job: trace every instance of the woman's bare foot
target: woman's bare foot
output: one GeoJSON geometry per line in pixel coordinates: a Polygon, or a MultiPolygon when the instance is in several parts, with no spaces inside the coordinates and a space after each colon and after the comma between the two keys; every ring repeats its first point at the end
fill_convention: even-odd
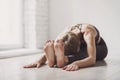
{"type": "Polygon", "coordinates": [[[44,50],[48,63],[49,66],[52,67],[55,65],[55,60],[54,47],[54,41],[50,40],[48,41],[47,41],[44,47],[44,50]]]}
{"type": "Polygon", "coordinates": [[[55,48],[54,46],[55,52],[55,54],[57,62],[57,67],[61,67],[65,66],[65,61],[64,48],[64,44],[62,40],[59,40],[55,42],[55,48]]]}

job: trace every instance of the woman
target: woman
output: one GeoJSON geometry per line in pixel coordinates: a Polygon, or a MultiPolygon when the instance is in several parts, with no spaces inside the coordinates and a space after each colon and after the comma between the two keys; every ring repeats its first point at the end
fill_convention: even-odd
{"type": "Polygon", "coordinates": [[[63,67],[63,70],[72,71],[79,69],[79,68],[91,66],[95,65],[96,61],[101,60],[102,60],[107,56],[107,52],[108,52],[106,44],[100,35],[99,32],[93,25],[89,24],[78,24],[74,26],[67,29],[61,34],[58,37],[55,41],[55,42],[48,40],[50,41],[47,41],[44,47],[45,55],[38,61],[33,64],[25,66],[25,68],[38,67],[39,67],[46,62],[46,60],[48,61],[48,65],[51,67],[52,67],[56,64],[59,67],[63,67]],[[79,36],[79,39],[80,37],[78,44],[79,42],[79,51],[78,53],[74,55],[75,54],[67,55],[67,57],[64,53],[65,49],[64,51],[64,44],[63,39],[64,33],[66,33],[67,32],[71,32],[79,36]]]}

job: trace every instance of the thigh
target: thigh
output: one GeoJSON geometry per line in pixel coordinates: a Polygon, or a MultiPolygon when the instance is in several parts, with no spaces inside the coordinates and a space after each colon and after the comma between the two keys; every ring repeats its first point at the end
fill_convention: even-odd
{"type": "Polygon", "coordinates": [[[97,62],[98,60],[102,60],[107,56],[108,52],[108,50],[105,42],[101,37],[101,40],[99,44],[96,44],[96,58],[97,62]]]}

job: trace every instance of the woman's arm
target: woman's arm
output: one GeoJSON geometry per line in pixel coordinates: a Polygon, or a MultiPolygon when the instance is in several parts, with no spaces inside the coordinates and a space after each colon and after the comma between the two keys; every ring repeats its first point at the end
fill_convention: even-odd
{"type": "Polygon", "coordinates": [[[88,32],[84,33],[84,38],[87,45],[87,47],[88,57],[82,60],[76,61],[76,63],[77,63],[79,67],[86,67],[94,65],[96,61],[96,52],[95,39],[95,35],[91,32],[88,32]]]}

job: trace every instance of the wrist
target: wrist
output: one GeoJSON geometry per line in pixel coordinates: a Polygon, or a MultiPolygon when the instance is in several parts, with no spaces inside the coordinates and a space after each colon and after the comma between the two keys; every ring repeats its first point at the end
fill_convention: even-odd
{"type": "Polygon", "coordinates": [[[79,62],[78,61],[76,61],[74,62],[72,63],[76,65],[79,66],[79,62]]]}

